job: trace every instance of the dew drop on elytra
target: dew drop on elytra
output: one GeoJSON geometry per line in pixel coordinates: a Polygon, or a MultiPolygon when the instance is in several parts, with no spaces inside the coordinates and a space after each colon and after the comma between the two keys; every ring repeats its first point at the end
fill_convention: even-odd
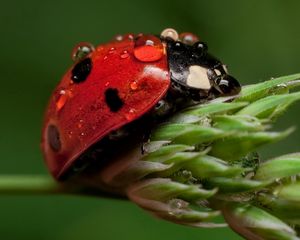
{"type": "Polygon", "coordinates": [[[139,61],[146,62],[151,62],[160,60],[163,56],[163,47],[162,43],[160,39],[154,36],[140,35],[138,39],[136,40],[134,48],[134,55],[139,61]]]}
{"type": "Polygon", "coordinates": [[[81,42],[74,47],[72,51],[72,56],[71,56],[73,61],[75,62],[81,60],[87,56],[89,54],[95,50],[95,48],[91,43],[85,42],[81,42]]]}
{"type": "Polygon", "coordinates": [[[120,56],[123,60],[124,59],[129,57],[129,55],[128,51],[124,50],[121,54],[120,56]]]}
{"type": "Polygon", "coordinates": [[[115,53],[116,49],[113,47],[112,46],[109,50],[109,54],[111,54],[115,53]]]}
{"type": "Polygon", "coordinates": [[[67,101],[68,97],[66,91],[64,90],[60,90],[58,98],[56,102],[56,110],[58,111],[62,109],[67,101]]]}
{"type": "Polygon", "coordinates": [[[130,83],[130,89],[133,90],[137,90],[138,86],[137,82],[135,81],[134,81],[130,83]]]}
{"type": "Polygon", "coordinates": [[[197,42],[199,41],[199,39],[195,34],[187,32],[183,33],[182,32],[179,36],[179,38],[182,42],[183,43],[188,45],[192,45],[197,42]]]}
{"type": "Polygon", "coordinates": [[[123,36],[119,34],[120,35],[116,35],[115,38],[116,41],[122,41],[123,40],[123,36]]]}
{"type": "Polygon", "coordinates": [[[133,120],[136,116],[136,110],[132,108],[128,111],[129,112],[125,114],[125,118],[129,121],[133,120]]]}

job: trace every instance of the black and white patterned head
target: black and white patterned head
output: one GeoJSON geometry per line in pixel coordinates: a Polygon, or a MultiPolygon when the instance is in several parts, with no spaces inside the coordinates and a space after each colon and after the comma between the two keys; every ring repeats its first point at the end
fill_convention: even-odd
{"type": "Polygon", "coordinates": [[[238,81],[228,74],[226,67],[222,62],[210,54],[209,55],[207,45],[203,42],[198,41],[195,35],[186,33],[184,34],[184,38],[177,34],[175,30],[171,29],[167,29],[162,32],[161,37],[166,44],[169,68],[173,87],[175,91],[178,91],[186,95],[190,95],[195,100],[200,100],[206,98],[212,98],[220,96],[226,96],[235,95],[240,92],[241,87],[238,81]]]}

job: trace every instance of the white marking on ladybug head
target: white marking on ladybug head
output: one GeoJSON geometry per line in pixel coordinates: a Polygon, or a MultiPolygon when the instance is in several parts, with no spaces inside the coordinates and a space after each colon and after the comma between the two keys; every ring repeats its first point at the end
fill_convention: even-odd
{"type": "Polygon", "coordinates": [[[228,74],[228,70],[227,65],[222,65],[223,68],[226,73],[227,74],[228,74]]]}
{"type": "Polygon", "coordinates": [[[219,77],[221,74],[220,70],[216,69],[214,69],[215,72],[219,77]]]}
{"type": "Polygon", "coordinates": [[[176,30],[171,28],[168,28],[164,29],[161,33],[161,37],[164,38],[170,38],[174,40],[175,41],[177,41],[179,38],[179,36],[176,30]]]}
{"type": "Polygon", "coordinates": [[[207,69],[203,67],[196,65],[194,65],[189,67],[189,74],[186,82],[187,86],[196,88],[200,89],[209,90],[211,87],[211,85],[207,75],[207,69]]]}

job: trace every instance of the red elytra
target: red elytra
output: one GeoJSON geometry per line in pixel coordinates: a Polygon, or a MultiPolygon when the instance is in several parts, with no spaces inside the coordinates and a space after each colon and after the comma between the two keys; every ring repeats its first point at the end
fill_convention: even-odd
{"type": "MultiPolygon", "coordinates": [[[[94,51],[90,53],[87,57],[91,59],[92,67],[90,73],[84,81],[77,83],[71,80],[73,66],[68,70],[52,94],[45,116],[42,135],[42,140],[41,147],[49,169],[53,176],[58,179],[65,173],[76,159],[86,150],[92,145],[100,140],[112,131],[117,129],[140,117],[152,108],[166,93],[170,85],[170,78],[168,70],[167,59],[166,53],[163,50],[164,46],[147,46],[147,53],[143,54],[139,54],[139,59],[135,55],[135,41],[125,36],[120,40],[98,46],[94,51]],[[118,96],[122,101],[122,105],[118,111],[112,111],[105,101],[105,94],[108,89],[118,92],[118,96]],[[48,139],[52,139],[50,143],[48,139]]],[[[161,41],[154,36],[148,36],[151,40],[161,41]]]]}

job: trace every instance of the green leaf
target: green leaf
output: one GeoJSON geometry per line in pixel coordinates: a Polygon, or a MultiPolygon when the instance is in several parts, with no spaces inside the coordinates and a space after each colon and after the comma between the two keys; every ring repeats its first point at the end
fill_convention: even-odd
{"type": "Polygon", "coordinates": [[[211,187],[216,187],[219,189],[220,193],[226,193],[226,194],[243,192],[250,191],[262,188],[270,184],[270,182],[266,182],[252,180],[241,178],[231,178],[217,177],[219,178],[214,178],[208,179],[208,186],[211,187]]]}
{"type": "MultiPolygon", "coordinates": [[[[269,95],[270,95],[270,91],[275,87],[281,84],[286,84],[292,81],[300,79],[300,74],[295,74],[293,75],[285,76],[269,80],[261,83],[245,86],[243,87],[241,92],[240,97],[235,100],[237,102],[244,101],[248,102],[252,102],[256,101],[261,98],[263,98],[269,95]]],[[[290,85],[291,88],[294,85],[290,85]]]]}
{"type": "Polygon", "coordinates": [[[227,221],[232,229],[243,236],[247,239],[257,239],[280,240],[294,240],[298,239],[295,231],[281,220],[259,208],[252,206],[248,204],[228,204],[228,206],[222,211],[226,221],[227,221]]]}
{"type": "Polygon", "coordinates": [[[218,115],[213,117],[214,124],[212,125],[216,128],[226,131],[234,131],[232,130],[239,131],[259,131],[264,129],[265,127],[259,119],[251,116],[249,115],[218,115]]]}
{"type": "Polygon", "coordinates": [[[265,132],[243,133],[237,133],[222,139],[215,141],[212,145],[212,149],[209,154],[221,159],[232,162],[238,160],[242,157],[262,146],[268,144],[276,142],[282,139],[290,134],[293,130],[293,127],[282,132],[265,132]]]}
{"type": "Polygon", "coordinates": [[[285,220],[286,222],[300,225],[300,206],[299,201],[289,201],[283,198],[269,194],[261,193],[259,193],[255,201],[257,205],[265,207],[265,210],[278,217],[285,220]]]}
{"type": "Polygon", "coordinates": [[[292,153],[294,154],[289,154],[274,158],[263,163],[259,166],[255,175],[255,179],[260,180],[272,180],[280,178],[292,176],[300,173],[300,153],[292,153]]]}
{"type": "Polygon", "coordinates": [[[237,111],[237,115],[247,115],[254,116],[260,118],[272,118],[277,116],[285,110],[286,110],[288,106],[297,101],[300,99],[300,92],[296,92],[296,93],[277,95],[269,96],[252,103],[244,108],[238,112],[237,111]]]}
{"type": "Polygon", "coordinates": [[[296,204],[300,205],[300,182],[294,182],[296,183],[286,184],[285,184],[274,189],[273,192],[274,195],[284,200],[286,200],[292,202],[294,203],[292,204],[296,204]]]}
{"type": "Polygon", "coordinates": [[[202,104],[198,105],[194,107],[187,109],[182,112],[185,114],[192,115],[201,116],[209,114],[209,115],[216,114],[223,114],[228,112],[231,111],[237,110],[241,108],[246,106],[249,103],[245,102],[233,102],[229,103],[223,102],[212,102],[214,103],[202,104]]]}
{"type": "Polygon", "coordinates": [[[187,170],[191,171],[193,176],[194,177],[198,179],[210,178],[213,177],[231,177],[236,176],[240,174],[245,171],[245,169],[241,167],[235,166],[231,166],[226,162],[211,156],[205,155],[196,158],[192,161],[187,162],[183,167],[187,170]]]}
{"type": "Polygon", "coordinates": [[[194,145],[202,143],[211,141],[225,136],[225,133],[221,130],[210,127],[204,127],[192,124],[166,124],[159,127],[152,135],[151,140],[170,140],[174,144],[179,144],[194,145]]]}
{"type": "Polygon", "coordinates": [[[175,198],[179,198],[188,201],[196,201],[209,198],[214,195],[217,191],[217,189],[207,190],[203,189],[199,186],[195,185],[189,185],[176,182],[170,179],[162,178],[156,178],[152,179],[146,180],[135,188],[135,193],[144,198],[155,200],[160,200],[158,201],[165,202],[175,198]]]}

